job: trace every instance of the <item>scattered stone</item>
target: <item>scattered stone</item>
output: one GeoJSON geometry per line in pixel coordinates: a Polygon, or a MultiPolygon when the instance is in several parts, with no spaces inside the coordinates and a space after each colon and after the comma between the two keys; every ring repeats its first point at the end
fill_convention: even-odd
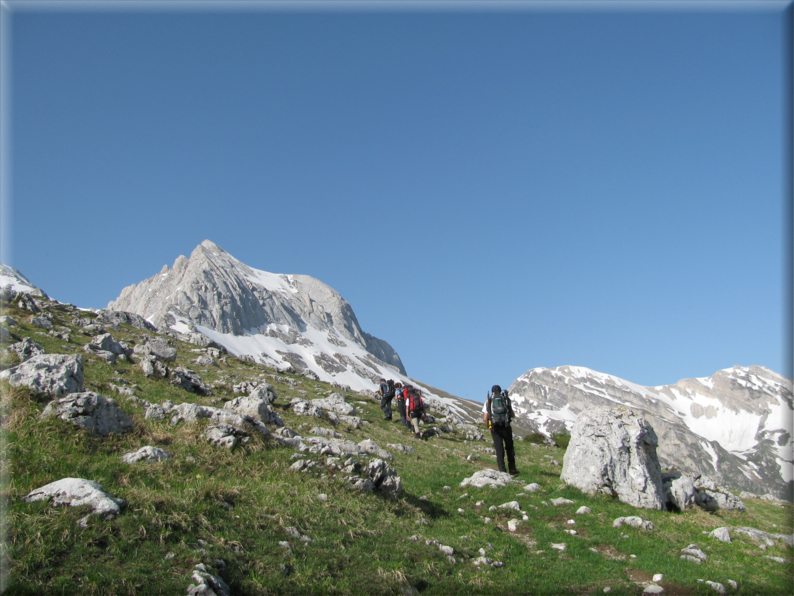
{"type": "Polygon", "coordinates": [[[507,524],[508,526],[508,530],[511,532],[516,532],[521,522],[522,521],[518,520],[510,519],[507,524]]]}
{"type": "Polygon", "coordinates": [[[211,396],[211,391],[202,382],[200,376],[193,371],[180,367],[171,370],[169,374],[171,378],[170,383],[189,392],[204,396],[211,396]]]}
{"type": "Polygon", "coordinates": [[[552,498],[551,502],[555,507],[564,505],[575,504],[575,502],[571,500],[564,498],[552,498]]]}
{"type": "Polygon", "coordinates": [[[707,581],[704,583],[717,593],[721,595],[726,595],[727,592],[723,584],[711,581],[707,581]]]}
{"type": "Polygon", "coordinates": [[[663,574],[659,574],[661,573],[653,575],[652,580],[654,583],[658,583],[662,582],[664,577],[663,574]]]}
{"type": "Polygon", "coordinates": [[[730,533],[727,527],[721,527],[715,529],[709,533],[709,536],[718,540],[724,543],[731,543],[731,538],[730,533]]]}
{"type": "Polygon", "coordinates": [[[17,326],[18,324],[16,320],[11,317],[6,315],[2,315],[1,317],[0,315],[0,324],[4,325],[13,326],[17,326]]]}
{"type": "Polygon", "coordinates": [[[21,341],[8,346],[8,350],[15,353],[18,357],[20,362],[24,362],[35,356],[45,354],[45,350],[40,345],[36,343],[29,337],[25,337],[21,341]]]}
{"type": "Polygon", "coordinates": [[[591,510],[589,507],[585,506],[581,506],[576,512],[577,515],[587,514],[591,514],[591,510]]]}
{"type": "Polygon", "coordinates": [[[387,448],[397,451],[401,451],[412,455],[416,455],[416,452],[413,447],[400,444],[387,444],[387,448]]]}
{"type": "Polygon", "coordinates": [[[41,414],[41,419],[57,416],[63,420],[99,435],[106,436],[111,433],[118,434],[123,434],[133,429],[132,419],[122,410],[118,406],[114,399],[106,398],[94,392],[83,392],[81,393],[71,393],[66,397],[54,400],[48,404],[41,414]]]}
{"type": "Polygon", "coordinates": [[[654,524],[650,521],[643,520],[642,518],[635,516],[628,517],[622,517],[616,518],[613,522],[613,528],[617,528],[624,524],[636,528],[642,529],[648,531],[655,529],[654,524]]]}
{"type": "Polygon", "coordinates": [[[504,509],[508,509],[521,512],[521,509],[520,504],[516,501],[511,501],[498,506],[497,508],[504,509]]]}
{"type": "Polygon", "coordinates": [[[132,464],[142,461],[153,462],[167,461],[172,459],[172,456],[167,452],[159,448],[151,446],[144,446],[137,451],[125,454],[121,458],[123,463],[132,464]]]}
{"type": "Polygon", "coordinates": [[[261,396],[261,393],[256,390],[248,396],[235,398],[225,403],[222,408],[239,414],[249,416],[266,424],[273,424],[277,426],[283,426],[283,422],[279,414],[272,409],[268,404],[273,400],[261,396]]]}
{"type": "Polygon", "coordinates": [[[707,555],[694,544],[690,544],[690,545],[680,551],[681,555],[680,556],[681,559],[691,561],[700,564],[708,558],[707,555]]]}
{"type": "Polygon", "coordinates": [[[83,365],[82,355],[41,354],[30,358],[26,361],[10,369],[0,372],[0,379],[6,379],[11,386],[20,386],[27,387],[33,393],[56,398],[60,398],[68,394],[82,392],[84,388],[83,365]]]}
{"type": "Polygon", "coordinates": [[[729,585],[733,590],[737,590],[738,589],[738,585],[736,581],[728,579],[727,582],[729,585]]]}
{"type": "Polygon", "coordinates": [[[488,487],[495,488],[503,487],[508,483],[513,482],[513,478],[507,472],[500,472],[490,469],[484,469],[477,472],[470,477],[463,480],[460,485],[461,487],[470,486],[478,488],[488,487]]]}
{"type": "MultiPolygon", "coordinates": [[[[65,505],[76,507],[87,505],[94,509],[90,515],[100,515],[106,520],[116,516],[126,504],[123,500],[111,496],[105,492],[101,485],[93,481],[77,478],[65,478],[46,485],[33,491],[22,499],[26,502],[32,502],[42,500],[50,500],[52,505],[65,505]]],[[[86,517],[81,520],[81,525],[85,526],[86,517]]]]}
{"type": "Polygon", "coordinates": [[[377,491],[384,496],[391,499],[398,499],[402,493],[403,488],[401,479],[396,473],[394,469],[389,467],[385,461],[376,458],[370,461],[364,471],[373,486],[373,489],[377,491]]]}
{"type": "Polygon", "coordinates": [[[144,417],[146,419],[163,420],[166,416],[166,411],[162,405],[156,404],[150,404],[147,408],[145,412],[144,417]]]}
{"type": "Polygon", "coordinates": [[[780,557],[770,556],[766,555],[768,556],[764,556],[764,558],[771,560],[778,563],[785,564],[789,562],[785,559],[780,557]]]}
{"type": "Polygon", "coordinates": [[[351,416],[355,416],[357,412],[355,408],[345,400],[341,394],[337,393],[333,393],[326,398],[317,399],[311,400],[311,404],[324,410],[333,412],[338,415],[351,416]]]}
{"type": "Polygon", "coordinates": [[[394,459],[391,453],[381,448],[371,439],[366,439],[357,444],[359,450],[376,456],[379,458],[391,461],[394,459]]]}
{"type": "Polygon", "coordinates": [[[780,534],[772,534],[748,527],[732,528],[732,532],[748,535],[755,540],[767,546],[774,546],[776,540],[781,540],[788,544],[789,547],[794,547],[794,533],[790,535],[780,534]]]}
{"type": "Polygon", "coordinates": [[[152,355],[148,355],[143,357],[139,363],[145,377],[165,378],[169,375],[169,371],[168,367],[158,360],[156,356],[152,355]]]}
{"type": "Polygon", "coordinates": [[[523,488],[524,491],[529,493],[533,493],[539,490],[540,489],[540,485],[536,483],[530,483],[523,488]]]}
{"type": "Polygon", "coordinates": [[[551,543],[551,548],[555,550],[564,551],[566,550],[567,546],[565,543],[551,543]]]}
{"type": "Polygon", "coordinates": [[[241,439],[249,438],[249,434],[245,431],[229,424],[222,423],[218,425],[208,427],[205,431],[204,435],[208,442],[220,447],[224,447],[231,450],[239,443],[241,439]]]}
{"type": "Polygon", "coordinates": [[[661,586],[653,584],[646,586],[644,590],[643,589],[643,594],[660,594],[664,592],[664,588],[661,586]]]}
{"type": "Polygon", "coordinates": [[[52,329],[52,324],[51,320],[45,317],[33,317],[30,321],[31,324],[42,328],[48,330],[52,329]]]}
{"type": "Polygon", "coordinates": [[[142,357],[149,355],[155,356],[157,359],[168,362],[175,362],[177,357],[177,349],[171,346],[168,340],[160,337],[153,338],[149,337],[146,342],[135,346],[134,351],[135,354],[142,357]]]}
{"type": "Polygon", "coordinates": [[[569,445],[565,453],[561,479],[587,493],[615,494],[622,502],[638,507],[653,509],[664,509],[665,501],[660,466],[656,452],[658,441],[656,434],[650,424],[644,419],[637,416],[625,407],[597,407],[581,412],[573,427],[569,445]]]}
{"type": "Polygon", "coordinates": [[[205,565],[200,563],[195,565],[191,580],[197,583],[189,585],[187,593],[188,596],[231,596],[230,588],[220,576],[212,574],[205,565]]]}

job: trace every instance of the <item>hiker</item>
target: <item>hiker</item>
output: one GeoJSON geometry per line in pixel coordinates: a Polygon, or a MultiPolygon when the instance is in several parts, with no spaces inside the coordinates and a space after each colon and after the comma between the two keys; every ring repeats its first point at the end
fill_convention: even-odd
{"type": "Polygon", "coordinates": [[[406,409],[405,402],[406,398],[402,384],[399,382],[395,382],[395,397],[397,405],[398,410],[400,414],[400,419],[403,426],[407,428],[411,426],[410,425],[406,417],[406,409]]]}
{"type": "Polygon", "coordinates": [[[407,402],[406,403],[411,422],[414,432],[414,437],[421,439],[422,435],[419,429],[419,422],[420,418],[426,421],[427,417],[420,390],[409,385],[407,402]]]}
{"type": "Polygon", "coordinates": [[[381,396],[381,408],[384,414],[384,420],[389,421],[392,419],[391,401],[395,395],[395,387],[394,382],[391,378],[387,381],[384,379],[380,379],[379,392],[381,396]]]}
{"type": "Polygon", "coordinates": [[[511,475],[518,475],[516,467],[512,431],[510,421],[515,417],[507,390],[502,391],[500,385],[494,385],[483,407],[484,420],[492,436],[494,448],[496,452],[499,471],[505,472],[504,456],[506,451],[508,462],[508,470],[511,475]]]}

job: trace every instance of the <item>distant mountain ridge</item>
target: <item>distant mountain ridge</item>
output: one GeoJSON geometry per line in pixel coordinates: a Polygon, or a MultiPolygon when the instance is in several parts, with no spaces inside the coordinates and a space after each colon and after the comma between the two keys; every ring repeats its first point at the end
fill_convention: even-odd
{"type": "Polygon", "coordinates": [[[658,454],[662,464],[691,474],[702,473],[728,487],[758,494],[772,493],[780,498],[794,501],[794,446],[792,442],[794,409],[791,380],[761,366],[739,367],[721,370],[710,377],[682,380],[673,385],[646,387],[582,367],[563,366],[549,369],[536,367],[520,377],[509,388],[520,424],[548,435],[571,428],[579,413],[591,407],[625,405],[650,421],[659,438],[658,454]]]}

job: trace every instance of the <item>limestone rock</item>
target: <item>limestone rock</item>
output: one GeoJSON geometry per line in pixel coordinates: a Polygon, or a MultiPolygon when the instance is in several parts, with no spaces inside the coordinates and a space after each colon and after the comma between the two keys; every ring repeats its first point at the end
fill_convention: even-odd
{"type": "Polygon", "coordinates": [[[651,426],[644,420],[623,407],[610,408],[598,407],[581,413],[573,427],[570,442],[564,457],[561,479],[587,493],[599,493],[617,496],[622,502],[638,507],[663,510],[665,503],[660,464],[656,455],[657,438],[651,426]]]}
{"type": "Polygon", "coordinates": [[[236,413],[246,415],[261,421],[266,424],[275,424],[278,426],[283,426],[283,422],[277,412],[271,409],[267,400],[260,397],[256,394],[252,392],[250,396],[239,397],[225,403],[223,407],[236,413]]]}
{"type": "Polygon", "coordinates": [[[154,462],[167,461],[172,459],[172,456],[167,452],[159,448],[151,446],[145,446],[136,451],[126,454],[121,457],[123,463],[132,464],[142,461],[149,462],[154,462]]]}
{"type": "Polygon", "coordinates": [[[203,419],[207,419],[218,424],[227,424],[239,428],[249,429],[264,435],[271,435],[266,426],[260,421],[245,415],[237,414],[228,410],[187,403],[183,403],[170,408],[169,412],[172,416],[171,421],[171,425],[175,425],[181,422],[191,423],[203,419]]]}
{"type": "Polygon", "coordinates": [[[416,451],[412,447],[401,444],[387,444],[387,448],[397,451],[401,451],[412,455],[416,455],[416,451]]]}
{"type": "Polygon", "coordinates": [[[187,596],[231,596],[231,591],[229,587],[221,577],[212,573],[205,565],[200,563],[195,566],[192,575],[192,579],[196,584],[192,584],[188,587],[187,596]]]}
{"type": "Polygon", "coordinates": [[[631,516],[627,517],[622,517],[616,518],[613,522],[613,527],[618,528],[622,525],[628,525],[635,528],[642,529],[647,531],[654,530],[654,524],[650,521],[644,520],[637,516],[631,516]]]}
{"type": "Polygon", "coordinates": [[[205,438],[214,445],[227,448],[231,450],[240,442],[241,438],[250,437],[247,432],[231,425],[222,423],[218,425],[208,427],[204,434],[205,438]]]}
{"type": "Polygon", "coordinates": [[[11,386],[25,386],[34,393],[59,398],[70,393],[82,392],[84,387],[83,364],[82,356],[78,355],[42,354],[31,358],[16,367],[0,372],[0,378],[8,381],[11,386]]]}
{"type": "Polygon", "coordinates": [[[79,393],[72,393],[63,398],[54,400],[48,404],[40,416],[43,419],[54,416],[99,435],[106,436],[111,433],[118,434],[123,434],[133,429],[133,423],[130,417],[122,410],[118,406],[114,400],[92,392],[83,392],[79,393]]]}
{"type": "Polygon", "coordinates": [[[25,337],[21,341],[8,346],[8,350],[14,352],[19,358],[20,362],[24,362],[35,356],[45,354],[45,350],[40,345],[36,343],[29,337],[25,337]]]}
{"type": "Polygon", "coordinates": [[[137,314],[120,311],[115,311],[104,309],[98,313],[98,319],[103,322],[108,324],[115,325],[125,324],[138,329],[146,331],[156,331],[156,327],[137,314]]]}
{"type": "Polygon", "coordinates": [[[524,491],[529,493],[533,493],[539,490],[540,489],[540,485],[536,483],[530,483],[523,488],[524,491]]]}
{"type": "Polygon", "coordinates": [[[696,491],[695,500],[697,505],[708,511],[727,510],[732,510],[745,511],[746,508],[740,499],[726,490],[714,490],[704,489],[696,491]]]}
{"type": "Polygon", "coordinates": [[[88,345],[95,347],[98,350],[111,352],[116,355],[124,355],[128,356],[132,355],[133,350],[123,342],[116,341],[110,333],[105,333],[94,337],[88,345]]]}
{"type": "Polygon", "coordinates": [[[169,375],[169,371],[168,367],[159,361],[155,355],[147,355],[142,358],[140,362],[140,366],[143,372],[146,377],[165,378],[169,375]]]}
{"type": "Polygon", "coordinates": [[[365,470],[365,474],[371,481],[375,489],[381,494],[391,499],[398,499],[402,493],[402,484],[401,479],[396,473],[394,469],[389,467],[385,461],[376,458],[370,461],[365,470]]]}
{"type": "Polygon", "coordinates": [[[110,519],[120,513],[121,508],[125,506],[125,501],[108,495],[98,483],[88,480],[77,478],[65,478],[46,485],[33,491],[22,499],[27,502],[32,502],[42,500],[50,500],[52,505],[66,505],[74,507],[88,505],[93,509],[92,514],[99,515],[106,519],[110,519]]]}
{"type": "Polygon", "coordinates": [[[690,544],[690,545],[680,551],[680,557],[682,560],[686,560],[694,562],[700,564],[708,558],[707,555],[694,544],[690,544]]]}
{"type": "Polygon", "coordinates": [[[252,388],[248,397],[261,400],[268,404],[274,402],[278,397],[276,391],[270,384],[264,383],[252,388]]]}
{"type": "Polygon", "coordinates": [[[721,527],[713,530],[709,533],[709,537],[712,537],[724,543],[731,543],[730,533],[727,527],[721,527]]]}
{"type": "Polygon", "coordinates": [[[200,376],[193,371],[178,367],[171,370],[169,374],[171,378],[171,384],[184,389],[189,392],[205,396],[211,396],[211,391],[202,382],[200,376]]]}
{"type": "Polygon", "coordinates": [[[392,454],[381,448],[371,439],[367,439],[358,443],[358,450],[375,455],[380,458],[390,461],[394,459],[392,454]]]}
{"type": "Polygon", "coordinates": [[[665,495],[665,499],[668,507],[675,510],[682,511],[695,504],[696,490],[691,478],[678,472],[662,473],[662,478],[665,495]]]}
{"type": "Polygon", "coordinates": [[[357,414],[355,407],[348,403],[340,393],[333,393],[326,398],[316,399],[311,401],[312,404],[327,411],[332,411],[339,415],[350,416],[354,416],[357,414]]]}
{"type": "Polygon", "coordinates": [[[298,398],[293,398],[290,403],[291,408],[296,415],[320,417],[320,418],[325,417],[325,410],[322,408],[312,404],[309,401],[298,398]]]}
{"type": "Polygon", "coordinates": [[[486,487],[496,488],[503,487],[507,484],[513,482],[513,478],[510,474],[489,469],[484,469],[477,472],[470,477],[463,480],[460,485],[461,487],[470,486],[479,488],[486,487]]]}
{"type": "Polygon", "coordinates": [[[34,325],[48,330],[52,329],[52,323],[50,319],[46,317],[34,317],[29,321],[34,325]]]}

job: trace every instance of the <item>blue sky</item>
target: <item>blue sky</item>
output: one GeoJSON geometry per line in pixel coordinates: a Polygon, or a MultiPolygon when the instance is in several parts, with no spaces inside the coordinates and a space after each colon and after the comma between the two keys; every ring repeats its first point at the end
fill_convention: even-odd
{"type": "Polygon", "coordinates": [[[411,376],[457,395],[480,400],[492,384],[508,385],[531,367],[584,366],[645,385],[667,384],[732,366],[758,364],[792,376],[785,346],[786,258],[784,135],[784,2],[691,10],[650,10],[637,3],[606,11],[601,3],[569,11],[562,3],[493,10],[454,5],[436,11],[332,5],[323,9],[160,11],[31,10],[26,2],[11,2],[11,180],[3,258],[54,298],[84,307],[103,307],[126,286],[149,277],[208,238],[255,269],[313,275],[336,289],[352,306],[364,330],[391,343],[411,376]]]}

